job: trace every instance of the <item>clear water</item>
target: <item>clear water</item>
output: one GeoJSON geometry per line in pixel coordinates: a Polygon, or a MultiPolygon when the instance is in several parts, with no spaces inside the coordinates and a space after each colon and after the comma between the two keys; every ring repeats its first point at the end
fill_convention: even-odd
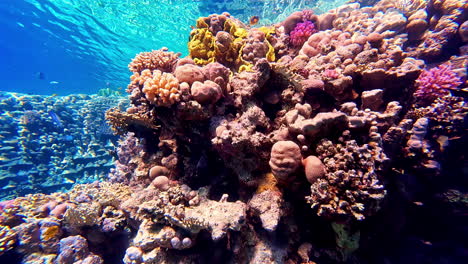
{"type": "Polygon", "coordinates": [[[172,51],[187,55],[187,42],[191,28],[198,17],[214,13],[229,12],[246,23],[251,15],[260,16],[260,24],[267,24],[281,20],[293,11],[311,7],[319,13],[344,3],[344,0],[317,1],[303,0],[232,0],[212,1],[150,0],[2,0],[0,3],[0,90],[33,94],[56,94],[63,95],[77,93],[95,93],[100,89],[126,87],[129,75],[127,64],[138,52],[167,47],[172,51]]]}

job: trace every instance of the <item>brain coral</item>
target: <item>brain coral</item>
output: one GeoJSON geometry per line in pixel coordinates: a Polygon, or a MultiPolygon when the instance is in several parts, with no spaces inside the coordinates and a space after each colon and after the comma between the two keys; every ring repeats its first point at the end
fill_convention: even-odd
{"type": "Polygon", "coordinates": [[[158,106],[169,106],[179,101],[180,97],[179,82],[175,76],[169,73],[164,73],[156,69],[153,73],[152,78],[147,80],[145,82],[142,90],[148,100],[154,104],[158,106]]]}
{"type": "Polygon", "coordinates": [[[278,178],[283,180],[289,175],[295,171],[299,167],[302,158],[300,149],[298,145],[292,141],[279,141],[272,146],[271,153],[271,157],[269,163],[273,174],[278,178]]]}

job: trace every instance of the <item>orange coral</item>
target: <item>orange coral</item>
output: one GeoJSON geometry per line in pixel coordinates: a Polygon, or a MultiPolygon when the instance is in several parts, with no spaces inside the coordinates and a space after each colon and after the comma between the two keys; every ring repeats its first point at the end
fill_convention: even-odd
{"type": "Polygon", "coordinates": [[[150,52],[142,52],[136,55],[136,56],[131,62],[128,66],[129,70],[133,72],[141,72],[146,69],[152,70],[160,70],[164,72],[171,72],[173,67],[177,61],[179,57],[180,53],[168,52],[168,48],[163,48],[159,50],[153,50],[150,52]]]}
{"type": "Polygon", "coordinates": [[[142,90],[148,100],[154,104],[158,106],[169,106],[179,101],[180,99],[180,95],[179,82],[175,76],[169,73],[162,72],[156,69],[153,73],[152,78],[145,81],[144,85],[142,90]]]}
{"type": "Polygon", "coordinates": [[[260,179],[258,183],[258,186],[256,192],[258,194],[268,190],[277,191],[279,191],[278,187],[276,186],[278,181],[274,175],[272,175],[274,174],[270,172],[265,174],[260,179]]]}
{"type": "Polygon", "coordinates": [[[150,70],[146,69],[142,71],[141,74],[139,72],[135,72],[130,78],[131,82],[129,86],[134,85],[143,85],[146,81],[147,80],[152,78],[152,75],[150,70]]]}

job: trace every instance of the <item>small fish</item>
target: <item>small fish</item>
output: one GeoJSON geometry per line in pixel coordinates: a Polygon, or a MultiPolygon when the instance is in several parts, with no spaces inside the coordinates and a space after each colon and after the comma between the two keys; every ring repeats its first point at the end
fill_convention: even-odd
{"type": "Polygon", "coordinates": [[[51,95],[51,97],[55,97],[59,95],[55,93],[51,95]]]}
{"type": "Polygon", "coordinates": [[[416,201],[412,203],[418,206],[423,206],[424,204],[424,203],[419,201],[416,201]]]}
{"type": "Polygon", "coordinates": [[[55,124],[59,127],[63,127],[62,121],[60,119],[57,114],[53,111],[49,111],[48,113],[52,120],[54,124],[55,124]]]}
{"type": "Polygon", "coordinates": [[[422,240],[421,241],[422,243],[429,246],[432,246],[432,243],[430,241],[422,240]]]}
{"type": "Polygon", "coordinates": [[[63,182],[64,180],[64,183],[75,183],[75,181],[71,179],[67,178],[64,178],[63,182]]]}
{"type": "Polygon", "coordinates": [[[37,72],[33,75],[35,75],[35,77],[41,80],[44,80],[45,78],[45,74],[42,72],[37,72]]]}
{"type": "Polygon", "coordinates": [[[442,135],[437,138],[437,142],[439,143],[440,149],[441,151],[445,151],[443,150],[449,145],[449,141],[450,139],[446,136],[442,135]]]}
{"type": "Polygon", "coordinates": [[[58,84],[60,82],[56,81],[51,81],[50,84],[58,84]]]}
{"type": "Polygon", "coordinates": [[[1,188],[5,190],[7,189],[16,188],[17,187],[16,184],[11,184],[11,183],[7,185],[1,188]]]}
{"type": "Polygon", "coordinates": [[[6,147],[2,147],[1,146],[0,151],[10,151],[15,149],[15,147],[9,146],[4,146],[6,147]]]}
{"type": "Polygon", "coordinates": [[[72,141],[74,139],[73,136],[69,135],[67,135],[60,138],[62,139],[60,140],[69,142],[72,141]]]}
{"type": "Polygon", "coordinates": [[[251,18],[250,16],[249,23],[251,26],[256,25],[259,21],[259,17],[257,16],[252,16],[251,18]]]}

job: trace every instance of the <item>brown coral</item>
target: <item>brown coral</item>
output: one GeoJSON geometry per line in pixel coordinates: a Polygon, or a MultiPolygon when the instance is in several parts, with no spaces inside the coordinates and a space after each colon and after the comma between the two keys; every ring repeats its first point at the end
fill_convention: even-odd
{"type": "Polygon", "coordinates": [[[136,56],[131,62],[128,66],[129,70],[135,73],[140,72],[146,69],[151,71],[156,70],[160,70],[164,72],[171,72],[173,67],[177,61],[180,55],[179,53],[169,52],[167,48],[163,48],[159,50],[154,50],[150,52],[142,52],[136,55],[136,56]]]}
{"type": "Polygon", "coordinates": [[[191,93],[193,97],[198,103],[203,104],[210,104],[215,103],[222,97],[223,93],[223,92],[220,86],[216,83],[212,81],[208,80],[203,83],[197,81],[193,83],[191,89],[191,93]]]}
{"type": "Polygon", "coordinates": [[[326,172],[325,167],[321,160],[317,157],[312,155],[307,157],[307,158],[303,160],[303,164],[305,169],[305,174],[308,181],[312,184],[316,182],[316,181],[324,176],[326,172]]]}
{"type": "Polygon", "coordinates": [[[271,153],[271,157],[269,163],[273,173],[278,179],[285,180],[287,176],[296,171],[300,164],[302,158],[299,146],[292,141],[279,141],[272,146],[271,153]]]}
{"type": "Polygon", "coordinates": [[[327,171],[326,176],[315,181],[311,187],[311,195],[306,198],[313,208],[317,208],[317,215],[332,218],[341,217],[349,217],[361,220],[377,211],[379,202],[384,198],[386,192],[384,188],[380,183],[377,175],[383,163],[387,158],[380,147],[365,144],[360,146],[353,140],[349,140],[342,143],[335,144],[328,140],[324,139],[318,145],[316,150],[320,158],[323,162],[327,171]]]}
{"type": "Polygon", "coordinates": [[[106,113],[106,118],[109,122],[114,132],[120,135],[122,135],[131,130],[139,128],[143,128],[153,130],[160,128],[158,125],[154,124],[153,120],[149,118],[138,113],[132,114],[125,112],[119,111],[121,110],[114,108],[110,108],[106,113]]]}

